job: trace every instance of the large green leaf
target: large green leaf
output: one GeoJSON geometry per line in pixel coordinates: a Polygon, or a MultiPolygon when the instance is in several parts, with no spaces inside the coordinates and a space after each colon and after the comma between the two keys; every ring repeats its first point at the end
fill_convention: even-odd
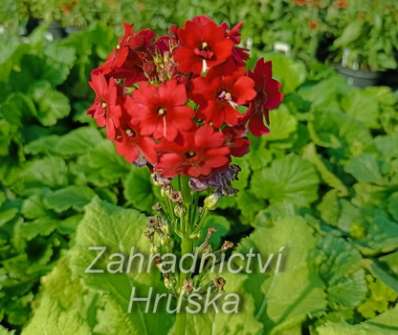
{"type": "Polygon", "coordinates": [[[150,175],[150,174],[147,168],[132,167],[132,169],[123,182],[124,186],[124,195],[128,202],[138,209],[144,211],[151,212],[151,211],[156,199],[154,192],[150,175]]]}
{"type": "Polygon", "coordinates": [[[287,139],[290,135],[292,133],[296,130],[297,126],[297,121],[295,117],[290,114],[286,106],[282,105],[277,109],[270,111],[269,119],[270,117],[270,134],[266,138],[267,141],[282,140],[287,139]]]}
{"type": "Polygon", "coordinates": [[[377,99],[370,95],[364,90],[356,89],[349,94],[344,97],[341,103],[344,110],[356,119],[360,121],[365,125],[370,128],[377,128],[378,126],[379,107],[377,99]]]}
{"type": "Polygon", "coordinates": [[[274,160],[271,167],[261,170],[255,172],[252,179],[252,185],[251,189],[256,196],[263,199],[267,199],[272,203],[288,201],[299,206],[307,206],[317,198],[317,189],[319,182],[318,176],[314,168],[311,163],[294,155],[290,155],[287,157],[274,160]]]}
{"type": "Polygon", "coordinates": [[[365,299],[367,292],[367,288],[364,271],[362,268],[362,258],[359,252],[343,239],[328,236],[318,241],[318,249],[312,254],[312,260],[316,265],[321,277],[327,286],[328,300],[330,307],[334,309],[351,309],[359,305],[365,299]]]}
{"type": "Polygon", "coordinates": [[[44,198],[44,205],[48,208],[60,213],[72,208],[78,211],[83,209],[84,206],[90,202],[95,195],[94,191],[88,187],[84,186],[78,186],[72,185],[67,187],[53,192],[49,192],[44,198]]]}
{"type": "Polygon", "coordinates": [[[67,157],[80,155],[84,154],[88,151],[94,147],[103,140],[100,133],[97,129],[90,127],[82,127],[71,131],[65,135],[59,138],[53,149],[58,154],[67,157]]]}
{"type": "Polygon", "coordinates": [[[85,154],[81,156],[79,156],[77,162],[71,167],[74,174],[86,182],[90,182],[98,186],[108,186],[113,183],[117,182],[118,179],[127,174],[130,170],[130,165],[121,157],[116,154],[113,144],[109,141],[104,139],[85,154]]]}
{"type": "Polygon", "coordinates": [[[57,188],[59,187],[66,186],[67,182],[67,167],[64,161],[60,158],[50,156],[50,157],[30,161],[24,164],[16,174],[15,184],[11,186],[22,194],[27,194],[32,192],[36,189],[43,187],[57,188]]]}
{"type": "Polygon", "coordinates": [[[328,322],[326,325],[317,328],[319,335],[386,335],[393,335],[397,334],[398,330],[398,307],[397,307],[380,315],[375,318],[359,324],[357,325],[351,325],[343,322],[339,323],[328,322]]]}
{"type": "Polygon", "coordinates": [[[84,297],[86,294],[85,290],[78,279],[72,279],[71,274],[66,259],[63,258],[51,274],[43,278],[43,285],[39,302],[34,312],[34,316],[21,334],[26,335],[51,334],[68,335],[87,335],[92,334],[87,323],[88,306],[85,303],[84,297]]]}
{"type": "Polygon", "coordinates": [[[348,173],[352,174],[358,181],[363,182],[367,182],[379,184],[383,182],[383,177],[382,177],[378,163],[376,159],[373,155],[368,154],[364,154],[360,156],[354,157],[346,164],[345,169],[348,173]]]}
{"type": "Polygon", "coordinates": [[[37,116],[38,120],[45,126],[51,126],[55,124],[57,120],[62,118],[68,115],[70,111],[70,107],[68,98],[60,92],[53,89],[48,82],[36,82],[32,89],[32,94],[34,102],[38,105],[37,116]]]}
{"type": "MultiPolygon", "coordinates": [[[[294,328],[306,319],[310,314],[324,310],[326,302],[323,284],[316,272],[312,269],[308,261],[309,253],[315,246],[315,240],[312,230],[301,217],[293,216],[276,220],[269,226],[257,226],[256,231],[241,243],[239,250],[244,252],[253,247],[261,252],[264,263],[270,255],[274,254],[273,264],[272,268],[274,272],[269,272],[269,278],[265,280],[261,287],[264,298],[263,302],[257,306],[258,310],[257,315],[265,315],[265,326],[269,334],[283,334],[286,330],[294,328]],[[277,258],[280,253],[283,257],[280,269],[275,274],[277,258]]],[[[255,293],[258,297],[258,291],[253,288],[255,293]]]]}
{"type": "Polygon", "coordinates": [[[76,244],[72,250],[71,265],[74,274],[84,278],[84,282],[91,288],[107,295],[117,307],[120,313],[122,313],[126,328],[130,334],[167,334],[174,317],[161,309],[157,314],[145,313],[145,305],[139,304],[131,313],[127,313],[133,287],[136,287],[140,295],[147,295],[151,287],[158,292],[162,292],[163,288],[158,271],[143,273],[131,272],[111,273],[107,271],[110,260],[104,259],[96,266],[100,269],[104,269],[104,273],[87,273],[86,270],[98,254],[89,250],[90,247],[105,247],[107,256],[117,253],[126,257],[130,254],[133,248],[134,252],[149,253],[149,242],[145,239],[144,234],[146,223],[146,218],[134,210],[123,209],[95,199],[86,209],[86,213],[77,231],[76,244]]]}

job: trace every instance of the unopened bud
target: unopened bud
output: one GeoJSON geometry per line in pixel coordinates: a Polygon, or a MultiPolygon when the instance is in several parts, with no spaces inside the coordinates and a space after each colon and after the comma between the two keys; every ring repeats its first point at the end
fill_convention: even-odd
{"type": "Polygon", "coordinates": [[[177,217],[182,217],[184,213],[184,210],[183,206],[179,205],[176,205],[174,208],[174,212],[177,217]]]}
{"type": "Polygon", "coordinates": [[[165,287],[168,289],[172,289],[172,282],[168,276],[165,276],[163,280],[164,282],[165,287]]]}
{"type": "Polygon", "coordinates": [[[233,243],[230,241],[224,241],[224,242],[222,246],[221,250],[224,251],[228,250],[234,247],[234,243],[233,243]]]}
{"type": "Polygon", "coordinates": [[[213,282],[216,288],[220,290],[223,290],[226,282],[225,283],[225,279],[222,277],[217,277],[213,282]]]}
{"type": "Polygon", "coordinates": [[[209,229],[208,227],[207,235],[205,239],[206,244],[210,239],[213,234],[217,231],[214,227],[210,227],[209,229]]]}
{"type": "Polygon", "coordinates": [[[215,193],[206,197],[204,201],[204,207],[209,210],[213,210],[215,209],[217,204],[220,197],[217,193],[215,193]]]}
{"type": "Polygon", "coordinates": [[[171,191],[170,196],[170,200],[173,202],[178,203],[182,203],[182,196],[181,192],[175,191],[171,191]]]}
{"type": "Polygon", "coordinates": [[[193,285],[192,280],[189,279],[184,282],[183,288],[184,292],[188,293],[188,294],[192,292],[193,290],[193,285]]]}
{"type": "Polygon", "coordinates": [[[153,211],[160,212],[162,209],[161,205],[159,204],[161,203],[156,202],[158,203],[155,203],[152,207],[153,211]]]}

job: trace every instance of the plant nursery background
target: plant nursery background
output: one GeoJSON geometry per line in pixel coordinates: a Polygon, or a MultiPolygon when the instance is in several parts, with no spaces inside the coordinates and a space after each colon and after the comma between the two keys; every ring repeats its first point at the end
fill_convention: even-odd
{"type": "MultiPolygon", "coordinates": [[[[94,97],[88,83],[90,73],[114,48],[126,22],[132,23],[138,29],[147,27],[161,32],[196,15],[207,15],[219,22],[235,24],[243,20],[242,45],[250,50],[252,57],[272,60],[274,77],[281,82],[285,98],[281,106],[270,113],[270,135],[252,139],[250,154],[236,160],[243,170],[234,185],[238,192],[234,197],[223,199],[207,220],[206,226],[217,229],[210,242],[216,250],[224,240],[233,241],[236,251],[244,253],[253,248],[265,256],[286,246],[288,255],[281,273],[238,274],[226,276],[226,290],[238,291],[245,303],[237,315],[196,315],[187,318],[189,334],[356,335],[398,335],[398,2],[394,0],[19,0],[0,0],[0,335],[16,334],[33,335],[83,335],[172,334],[174,315],[129,313],[123,307],[131,294],[123,277],[129,274],[89,276],[83,270],[92,257],[88,245],[104,245],[110,250],[128,250],[135,245],[149,247],[143,232],[158,196],[148,170],[135,167],[116,155],[114,148],[86,113],[94,97]]],[[[141,288],[162,284],[156,273],[128,278],[141,288]]]]}

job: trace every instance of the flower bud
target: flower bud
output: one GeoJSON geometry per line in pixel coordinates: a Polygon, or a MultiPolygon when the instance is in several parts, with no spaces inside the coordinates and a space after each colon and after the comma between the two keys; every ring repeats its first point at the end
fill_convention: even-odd
{"type": "Polygon", "coordinates": [[[190,293],[193,291],[193,283],[191,279],[187,280],[186,279],[183,285],[183,288],[184,292],[189,294],[190,293]]]}
{"type": "Polygon", "coordinates": [[[204,201],[204,207],[209,210],[213,210],[216,208],[218,201],[220,197],[220,195],[216,193],[215,193],[206,197],[204,201]]]}
{"type": "Polygon", "coordinates": [[[182,217],[184,213],[184,210],[183,206],[179,205],[176,205],[174,208],[174,212],[177,217],[182,217]]]}
{"type": "Polygon", "coordinates": [[[228,250],[234,247],[234,243],[230,241],[224,241],[223,245],[222,246],[221,250],[224,251],[228,250]]]}
{"type": "Polygon", "coordinates": [[[218,277],[216,278],[215,278],[213,282],[215,286],[218,290],[223,290],[226,282],[224,278],[222,277],[218,277]]]}

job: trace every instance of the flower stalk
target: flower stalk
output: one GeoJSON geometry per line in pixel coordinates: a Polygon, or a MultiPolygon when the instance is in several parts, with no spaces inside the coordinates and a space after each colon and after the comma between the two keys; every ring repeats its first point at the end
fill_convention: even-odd
{"type": "MultiPolygon", "coordinates": [[[[208,213],[216,208],[220,197],[235,194],[230,182],[237,178],[240,168],[233,163],[233,157],[241,157],[248,153],[250,144],[248,132],[258,136],[268,133],[268,110],[278,107],[282,99],[281,84],[272,78],[272,64],[260,58],[252,71],[247,70],[248,50],[239,46],[242,22],[230,28],[226,23],[218,24],[206,16],[198,16],[186,22],[183,27],[173,27],[166,35],[158,36],[150,29],[135,31],[133,25],[125,24],[123,35],[115,48],[103,64],[93,70],[89,84],[95,93],[95,99],[87,113],[95,119],[98,126],[104,128],[107,138],[113,142],[117,153],[136,166],[147,166],[151,171],[154,184],[160,188],[159,203],[153,209],[153,216],[149,218],[146,235],[150,242],[152,251],[161,254],[175,254],[185,261],[184,255],[197,252],[204,256],[213,249],[210,240],[215,228],[210,228],[201,242],[208,213]]],[[[175,271],[171,273],[164,271],[160,258],[156,264],[162,273],[165,287],[175,294],[185,296],[192,292],[202,292],[207,286],[217,292],[223,289],[226,280],[220,277],[212,280],[202,273],[175,271]]],[[[175,334],[180,335],[185,334],[186,313],[176,314],[175,334]]],[[[218,255],[223,253],[230,245],[214,252],[218,255]]]]}

